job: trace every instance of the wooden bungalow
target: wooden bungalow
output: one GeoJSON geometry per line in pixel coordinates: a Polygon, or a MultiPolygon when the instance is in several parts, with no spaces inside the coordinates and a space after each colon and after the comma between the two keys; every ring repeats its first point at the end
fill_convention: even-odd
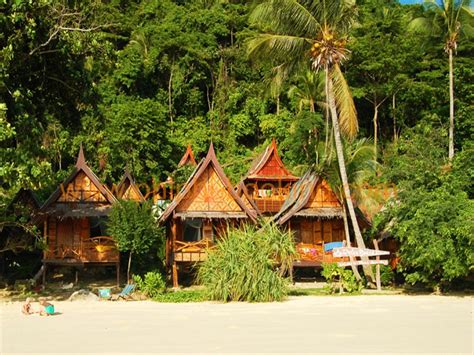
{"type": "Polygon", "coordinates": [[[167,227],[166,260],[167,266],[171,269],[174,287],[178,287],[178,263],[181,270],[193,263],[205,260],[206,256],[206,249],[212,246],[219,237],[224,234],[228,226],[238,225],[246,221],[256,222],[256,214],[238,196],[217,160],[212,142],[206,157],[199,164],[176,197],[166,209],[159,220],[167,227]]]}
{"type": "Polygon", "coordinates": [[[48,199],[40,209],[44,217],[44,235],[47,247],[44,251],[43,260],[44,271],[43,276],[43,283],[45,282],[47,266],[54,265],[71,266],[76,268],[76,282],[77,280],[77,269],[88,265],[109,266],[115,266],[117,273],[117,285],[119,281],[119,253],[112,237],[107,235],[105,222],[113,203],[117,201],[111,191],[104,185],[99,180],[86,163],[81,145],[76,165],[73,171],[48,199]]]}
{"type": "Polygon", "coordinates": [[[145,198],[136,184],[135,181],[127,168],[123,177],[117,186],[113,190],[114,194],[117,199],[129,200],[139,202],[144,202],[145,198]]]}
{"type": "Polygon", "coordinates": [[[281,208],[289,193],[292,186],[299,178],[287,170],[282,161],[278,153],[276,142],[273,138],[271,143],[260,156],[257,157],[252,164],[246,176],[243,180],[243,184],[246,186],[249,195],[256,205],[259,211],[263,214],[271,215],[277,213],[281,208]]]}
{"type": "MultiPolygon", "coordinates": [[[[293,232],[299,257],[293,266],[298,267],[318,267],[324,262],[333,262],[337,260],[332,257],[332,253],[326,251],[327,244],[335,242],[341,242],[347,245],[351,243],[345,233],[343,217],[343,205],[326,181],[314,173],[306,173],[293,187],[288,198],[274,219],[277,224],[287,227],[293,232]]],[[[360,215],[362,224],[367,225],[366,221],[360,215]]]]}

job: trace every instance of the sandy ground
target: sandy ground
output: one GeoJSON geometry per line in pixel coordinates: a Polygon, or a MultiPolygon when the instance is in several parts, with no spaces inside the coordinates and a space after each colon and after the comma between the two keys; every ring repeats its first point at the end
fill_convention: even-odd
{"type": "Polygon", "coordinates": [[[52,317],[26,316],[20,314],[20,303],[5,303],[0,306],[0,353],[190,353],[435,353],[452,353],[473,354],[473,297],[405,296],[293,297],[282,303],[252,304],[239,303],[223,304],[212,303],[168,304],[149,302],[57,302],[54,307],[60,314],[52,317]]]}

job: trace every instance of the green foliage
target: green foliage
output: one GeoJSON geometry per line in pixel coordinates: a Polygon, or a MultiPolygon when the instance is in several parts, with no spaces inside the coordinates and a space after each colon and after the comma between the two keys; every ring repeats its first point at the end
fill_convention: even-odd
{"type": "MultiPolygon", "coordinates": [[[[380,278],[382,286],[387,286],[391,285],[394,281],[395,274],[391,267],[388,265],[380,265],[380,278]]],[[[376,266],[373,266],[373,271],[375,276],[376,269],[376,266]]]]}
{"type": "Polygon", "coordinates": [[[275,226],[268,225],[258,231],[250,225],[239,229],[230,229],[224,238],[217,243],[215,249],[209,251],[208,258],[200,266],[198,272],[198,279],[206,288],[206,293],[209,299],[227,302],[232,301],[264,302],[281,301],[288,293],[288,280],[282,275],[292,261],[296,254],[291,233],[279,231],[275,226]]]}
{"type": "Polygon", "coordinates": [[[166,285],[161,273],[156,271],[151,272],[147,272],[143,278],[138,275],[133,275],[133,280],[137,286],[138,290],[144,293],[147,297],[154,298],[164,293],[166,289],[166,285]]]}
{"type": "Polygon", "coordinates": [[[157,302],[168,303],[181,303],[198,302],[202,302],[207,300],[204,290],[178,290],[169,292],[161,293],[153,297],[153,300],[157,302]]]}
{"type": "Polygon", "coordinates": [[[134,201],[129,201],[123,200],[116,203],[113,207],[108,219],[108,231],[113,237],[117,244],[119,251],[130,251],[136,254],[143,254],[148,252],[154,243],[163,243],[164,234],[163,229],[157,226],[152,210],[151,203],[147,202],[141,204],[134,201]]]}
{"type": "Polygon", "coordinates": [[[330,293],[342,292],[344,290],[350,293],[359,292],[363,289],[363,284],[356,280],[355,276],[352,270],[339,267],[336,263],[324,263],[321,275],[326,279],[327,283],[327,288],[330,293]]]}
{"type": "Polygon", "coordinates": [[[387,176],[398,183],[399,192],[387,209],[378,216],[374,224],[374,231],[390,233],[399,241],[401,246],[399,251],[400,259],[399,269],[410,284],[421,283],[428,285],[444,285],[467,276],[474,268],[474,222],[472,218],[474,211],[472,195],[473,168],[467,156],[472,157],[473,151],[467,148],[457,154],[451,166],[446,164],[445,144],[440,129],[427,125],[410,131],[406,138],[403,138],[395,148],[399,153],[388,157],[387,176]]]}

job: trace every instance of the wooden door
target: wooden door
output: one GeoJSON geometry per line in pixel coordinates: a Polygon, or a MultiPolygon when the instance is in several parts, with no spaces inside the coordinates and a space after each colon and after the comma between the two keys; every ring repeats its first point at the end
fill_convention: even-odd
{"type": "Polygon", "coordinates": [[[324,228],[323,224],[321,220],[315,220],[311,223],[313,223],[313,244],[322,244],[323,240],[324,228]]]}
{"type": "Polygon", "coordinates": [[[329,243],[333,241],[332,228],[332,224],[331,220],[324,220],[323,222],[322,220],[323,231],[323,235],[324,243],[329,243]]]}
{"type": "Polygon", "coordinates": [[[312,222],[307,220],[303,220],[300,222],[301,238],[301,242],[305,244],[312,244],[314,243],[313,238],[313,233],[312,222]]]}

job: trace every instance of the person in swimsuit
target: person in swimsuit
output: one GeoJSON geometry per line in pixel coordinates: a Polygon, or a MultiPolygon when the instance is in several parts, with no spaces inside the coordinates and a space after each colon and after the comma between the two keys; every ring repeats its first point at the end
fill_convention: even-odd
{"type": "Polygon", "coordinates": [[[39,313],[43,316],[49,316],[54,314],[54,305],[53,305],[48,302],[47,302],[45,298],[40,298],[39,301],[41,308],[39,313]]]}

